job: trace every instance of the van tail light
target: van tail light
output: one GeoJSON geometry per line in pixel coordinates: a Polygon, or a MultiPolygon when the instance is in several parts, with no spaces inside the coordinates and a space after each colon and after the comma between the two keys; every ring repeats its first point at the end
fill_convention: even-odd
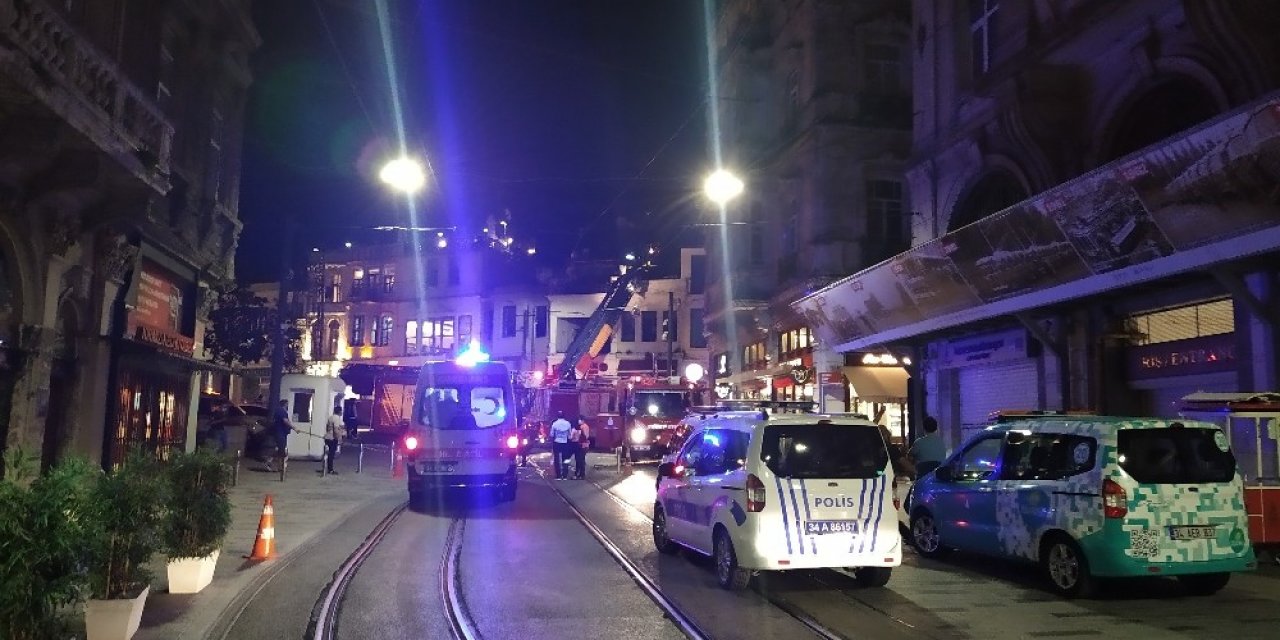
{"type": "Polygon", "coordinates": [[[1113,519],[1126,517],[1127,513],[1127,494],[1124,488],[1114,481],[1110,479],[1105,479],[1103,483],[1102,490],[1103,505],[1105,518],[1113,519]]]}
{"type": "Polygon", "coordinates": [[[520,438],[515,435],[511,435],[506,438],[506,448],[513,450],[518,449],[520,445],[520,438]]]}
{"type": "Polygon", "coordinates": [[[759,478],[753,474],[749,474],[746,479],[746,510],[749,512],[760,512],[764,509],[766,502],[765,486],[759,478]]]}
{"type": "Polygon", "coordinates": [[[420,445],[419,439],[415,436],[409,435],[404,440],[404,448],[409,451],[413,451],[417,449],[420,445]]]}

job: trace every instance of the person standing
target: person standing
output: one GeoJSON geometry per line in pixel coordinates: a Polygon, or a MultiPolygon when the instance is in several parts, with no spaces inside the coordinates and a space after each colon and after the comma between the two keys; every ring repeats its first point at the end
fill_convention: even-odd
{"type": "Polygon", "coordinates": [[[341,407],[335,407],[333,414],[327,419],[324,437],[326,456],[325,465],[328,474],[336,474],[334,467],[334,461],[338,453],[339,447],[344,438],[346,428],[341,407]]]}
{"type": "Polygon", "coordinates": [[[529,454],[534,444],[538,431],[531,421],[525,420],[519,433],[520,441],[520,467],[529,467],[528,459],[529,454]]]}
{"type": "Polygon", "coordinates": [[[575,479],[585,479],[586,467],[586,455],[590,446],[590,435],[591,431],[590,426],[585,419],[579,418],[578,422],[577,433],[577,441],[574,445],[575,469],[575,479]]]}
{"type": "MultiPolygon", "coordinates": [[[[287,437],[292,432],[298,431],[289,418],[288,406],[286,399],[280,399],[273,414],[273,432],[276,442],[276,457],[283,462],[287,459],[287,437]]],[[[267,471],[277,471],[269,458],[267,464],[267,471]]]]}
{"type": "Polygon", "coordinates": [[[569,440],[572,429],[571,423],[565,419],[563,412],[559,412],[550,429],[550,437],[552,441],[555,470],[557,479],[567,479],[567,456],[572,452],[569,448],[569,440]]]}
{"type": "Polygon", "coordinates": [[[917,439],[912,445],[909,452],[918,478],[934,470],[946,459],[947,449],[938,431],[938,422],[931,416],[926,416],[923,422],[923,427],[925,435],[917,439]]]}
{"type": "Polygon", "coordinates": [[[346,431],[346,440],[356,440],[358,437],[358,418],[356,412],[356,405],[354,401],[347,401],[344,404],[342,417],[346,431]]]}

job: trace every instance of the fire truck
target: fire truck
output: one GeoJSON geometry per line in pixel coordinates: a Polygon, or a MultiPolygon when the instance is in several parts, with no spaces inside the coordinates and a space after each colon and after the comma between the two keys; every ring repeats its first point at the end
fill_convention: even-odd
{"type": "Polygon", "coordinates": [[[705,383],[688,381],[678,376],[668,375],[672,363],[651,358],[652,370],[642,372],[606,372],[597,361],[611,335],[612,329],[642,286],[644,268],[635,268],[612,280],[601,302],[567,348],[564,359],[551,376],[525,384],[524,416],[545,426],[561,414],[568,418],[581,418],[590,425],[596,450],[620,451],[631,459],[660,458],[682,441],[680,421],[690,406],[701,404],[707,395],[705,383]]]}

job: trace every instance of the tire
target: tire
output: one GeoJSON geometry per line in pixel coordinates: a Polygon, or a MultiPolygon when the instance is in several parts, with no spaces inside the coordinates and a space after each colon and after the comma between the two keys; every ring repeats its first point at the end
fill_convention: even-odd
{"type": "Polygon", "coordinates": [[[943,545],[934,517],[926,510],[922,509],[913,514],[911,521],[911,544],[922,557],[934,559],[940,558],[950,553],[951,549],[943,545]]]}
{"type": "Polygon", "coordinates": [[[731,539],[723,529],[718,529],[715,534],[713,557],[717,580],[722,589],[732,591],[743,590],[748,584],[751,577],[751,571],[739,567],[731,539]]]}
{"type": "Polygon", "coordinates": [[[1190,595],[1199,596],[1207,596],[1215,594],[1227,585],[1231,576],[1229,572],[1217,573],[1198,574],[1177,576],[1178,580],[1190,595]]]}
{"type": "Polygon", "coordinates": [[[1058,535],[1046,541],[1042,547],[1041,556],[1041,565],[1050,586],[1055,593],[1066,598],[1087,598],[1092,596],[1096,587],[1096,581],[1091,574],[1087,559],[1076,542],[1065,535],[1058,535]]]}
{"type": "Polygon", "coordinates": [[[665,513],[661,507],[656,507],[654,511],[654,516],[652,526],[652,535],[655,548],[661,553],[665,555],[674,555],[678,552],[679,548],[678,544],[671,540],[667,531],[665,513]]]}
{"type": "Polygon", "coordinates": [[[890,579],[892,572],[892,567],[862,567],[856,569],[854,578],[858,585],[865,588],[875,588],[884,587],[890,579]]]}
{"type": "Polygon", "coordinates": [[[515,501],[517,494],[517,484],[513,482],[510,484],[502,486],[499,490],[499,502],[511,502],[515,501]]]}

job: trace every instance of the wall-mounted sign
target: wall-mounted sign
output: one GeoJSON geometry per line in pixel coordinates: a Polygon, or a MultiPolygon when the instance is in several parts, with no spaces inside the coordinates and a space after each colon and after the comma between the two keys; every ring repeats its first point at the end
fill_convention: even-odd
{"type": "Polygon", "coordinates": [[[194,351],[194,339],[183,332],[183,323],[187,301],[178,277],[168,272],[151,262],[143,260],[137,282],[136,306],[129,314],[129,335],[134,339],[170,351],[190,356],[194,351]]]}
{"type": "Polygon", "coordinates": [[[1235,335],[1230,333],[1156,344],[1131,347],[1126,350],[1128,375],[1130,380],[1137,380],[1232,371],[1236,370],[1235,335]]]}
{"type": "Polygon", "coordinates": [[[936,353],[935,363],[942,368],[949,368],[1010,361],[1027,357],[1028,336],[1026,330],[1013,330],[1004,332],[988,334],[950,341],[942,344],[936,353]]]}
{"type": "Polygon", "coordinates": [[[790,367],[790,375],[796,384],[803,385],[808,383],[811,379],[813,370],[802,365],[790,367]]]}

